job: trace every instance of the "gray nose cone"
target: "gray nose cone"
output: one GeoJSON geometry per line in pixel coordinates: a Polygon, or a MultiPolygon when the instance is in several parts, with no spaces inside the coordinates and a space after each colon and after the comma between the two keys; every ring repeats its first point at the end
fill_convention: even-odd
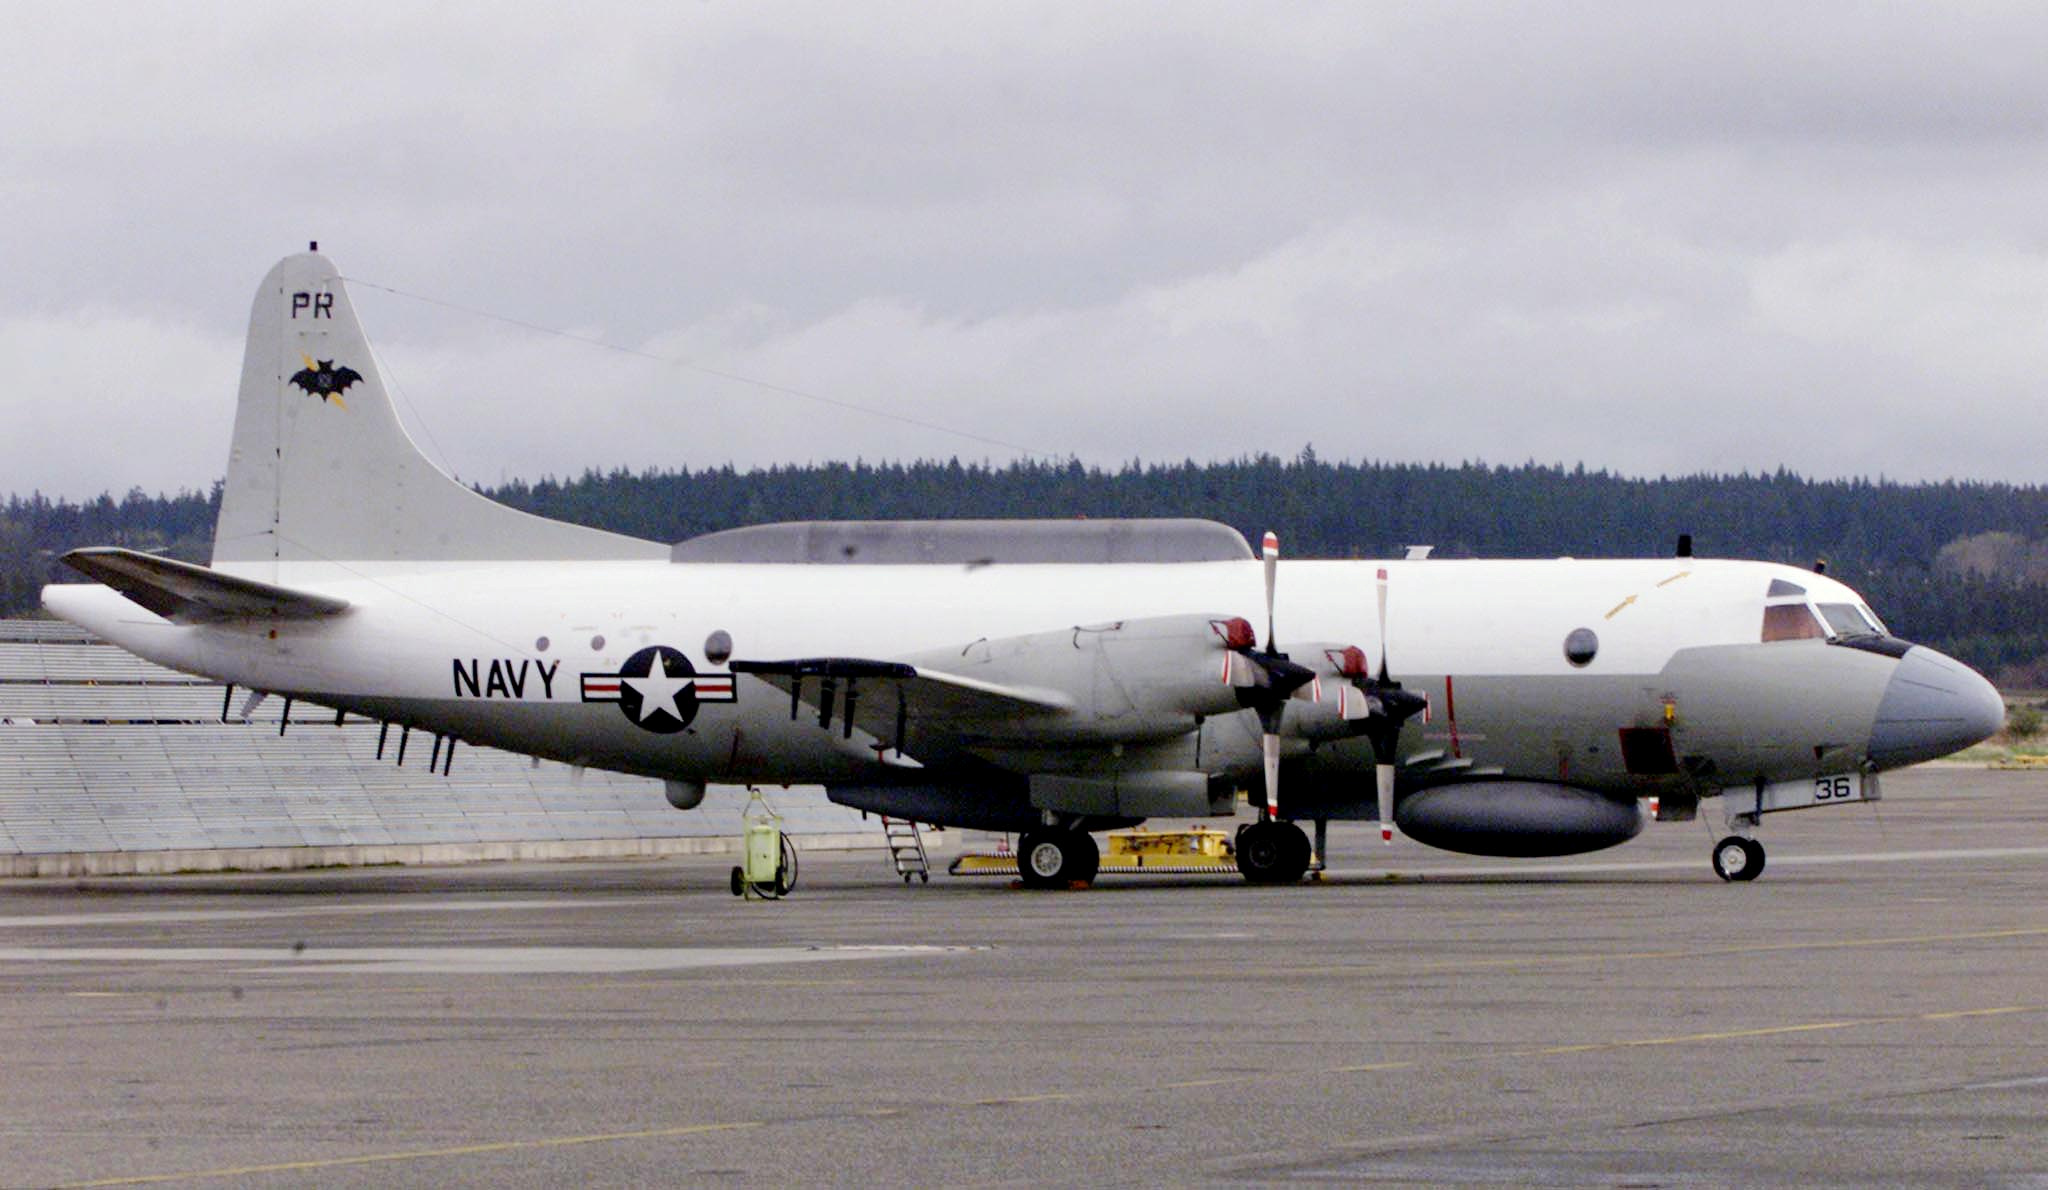
{"type": "Polygon", "coordinates": [[[1915,645],[1903,655],[1887,686],[1875,718],[1868,751],[1869,759],[1881,768],[1891,768],[1942,757],[1989,737],[2003,726],[2006,708],[1997,690],[1973,669],[1933,649],[1915,645]]]}

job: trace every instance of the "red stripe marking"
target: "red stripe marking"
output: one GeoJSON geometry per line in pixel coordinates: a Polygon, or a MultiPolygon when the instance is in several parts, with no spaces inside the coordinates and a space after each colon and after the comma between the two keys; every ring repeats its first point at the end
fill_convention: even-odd
{"type": "Polygon", "coordinates": [[[1455,711],[1455,703],[1453,689],[1453,678],[1447,674],[1444,679],[1449,737],[1453,758],[1458,758],[1462,756],[1455,711]]]}

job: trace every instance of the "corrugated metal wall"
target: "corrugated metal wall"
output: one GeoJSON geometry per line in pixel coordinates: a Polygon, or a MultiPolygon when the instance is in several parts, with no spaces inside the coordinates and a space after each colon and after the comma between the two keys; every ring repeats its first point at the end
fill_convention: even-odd
{"type": "MultiPolygon", "coordinates": [[[[432,737],[415,732],[403,768],[392,763],[399,732],[393,728],[384,761],[375,760],[379,725],[359,720],[336,728],[332,712],[300,705],[280,737],[281,699],[265,699],[247,722],[222,723],[223,687],[145,662],[63,623],[0,620],[0,874],[439,860],[504,856],[646,854],[713,849],[738,835],[745,790],[714,786],[699,809],[680,813],[666,803],[660,782],[563,766],[484,748],[461,747],[447,776],[427,770],[432,737]]],[[[881,843],[879,826],[809,790],[769,791],[787,831],[837,845],[881,843]]]]}

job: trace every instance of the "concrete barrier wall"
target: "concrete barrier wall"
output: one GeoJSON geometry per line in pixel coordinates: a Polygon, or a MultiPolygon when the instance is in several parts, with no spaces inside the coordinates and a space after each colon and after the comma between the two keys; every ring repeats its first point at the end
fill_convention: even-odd
{"type": "MultiPolygon", "coordinates": [[[[148,664],[65,624],[0,620],[0,875],[67,875],[537,858],[596,858],[730,850],[738,838],[746,791],[714,785],[699,808],[685,813],[668,806],[659,781],[588,771],[484,748],[460,747],[448,776],[427,769],[432,737],[414,733],[403,768],[393,763],[398,733],[394,728],[383,761],[376,760],[379,725],[358,720],[336,727],[332,712],[300,705],[280,736],[281,699],[266,699],[246,722],[220,723],[224,692],[220,685],[148,664]]],[[[884,846],[879,823],[826,801],[820,789],[769,790],[769,801],[803,846],[884,846]]]]}

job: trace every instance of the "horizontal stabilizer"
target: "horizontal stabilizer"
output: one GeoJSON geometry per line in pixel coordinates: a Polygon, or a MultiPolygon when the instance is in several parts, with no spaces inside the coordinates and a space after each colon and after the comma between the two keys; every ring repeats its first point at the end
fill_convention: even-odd
{"type": "Polygon", "coordinates": [[[349,608],[347,601],[232,576],[201,566],[116,547],[93,547],[71,550],[60,559],[87,576],[114,589],[133,602],[170,620],[188,622],[250,617],[301,619],[331,616],[349,608]]]}

